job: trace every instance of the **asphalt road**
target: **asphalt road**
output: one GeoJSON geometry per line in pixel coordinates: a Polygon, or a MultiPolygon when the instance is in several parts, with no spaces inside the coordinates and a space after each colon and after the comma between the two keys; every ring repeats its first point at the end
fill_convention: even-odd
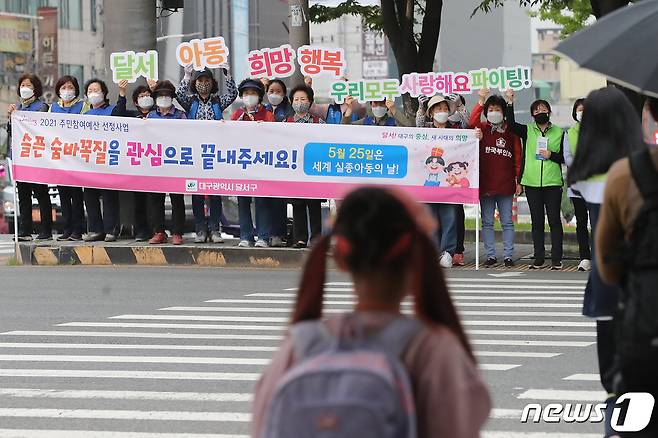
{"type": "MultiPolygon", "coordinates": [[[[256,378],[277,346],[290,309],[299,272],[290,271],[170,268],[56,268],[0,267],[0,437],[155,437],[246,437],[249,429],[250,394],[256,378]]],[[[495,405],[483,436],[487,438],[544,437],[599,437],[601,424],[522,424],[519,420],[523,407],[529,403],[597,403],[605,396],[598,383],[594,323],[579,315],[585,274],[454,271],[450,273],[451,290],[461,312],[484,377],[489,386],[495,405]]],[[[346,277],[332,273],[329,279],[329,310],[349,309],[351,286],[346,277]]]]}

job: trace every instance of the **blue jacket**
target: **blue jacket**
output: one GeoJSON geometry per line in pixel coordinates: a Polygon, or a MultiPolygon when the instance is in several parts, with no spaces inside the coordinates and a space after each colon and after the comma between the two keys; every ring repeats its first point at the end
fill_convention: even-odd
{"type": "Polygon", "coordinates": [[[108,116],[114,115],[116,105],[113,105],[107,104],[102,107],[98,108],[91,108],[84,114],[87,115],[108,116]]]}
{"type": "Polygon", "coordinates": [[[162,114],[156,109],[155,109],[148,113],[147,118],[162,119],[187,119],[186,114],[182,111],[172,106],[170,110],[166,114],[162,114]]]}
{"type": "MultiPolygon", "coordinates": [[[[341,105],[336,103],[329,105],[327,113],[326,124],[341,124],[343,115],[342,117],[341,105]]],[[[358,120],[357,114],[353,113],[351,120],[353,122],[358,120]]]]}
{"type": "Polygon", "coordinates": [[[280,122],[284,121],[294,113],[291,105],[286,98],[281,104],[276,107],[276,110],[273,111],[273,105],[269,104],[264,105],[267,111],[273,112],[276,122],[280,122]]]}
{"type": "MultiPolygon", "coordinates": [[[[26,107],[25,107],[20,103],[16,104],[16,109],[21,111],[38,112],[48,112],[49,108],[48,104],[37,98],[36,100],[26,107]]],[[[11,129],[11,118],[7,126],[7,134],[8,138],[7,141],[9,145],[7,152],[7,156],[12,159],[11,142],[11,138],[12,134],[11,129]]]]}
{"type": "MultiPolygon", "coordinates": [[[[190,119],[195,120],[198,112],[200,102],[198,98],[195,98],[192,102],[189,110],[187,113],[187,118],[190,119]]],[[[223,116],[220,103],[216,101],[212,103],[212,107],[215,120],[222,120],[223,116]]]]}
{"type": "Polygon", "coordinates": [[[63,107],[59,105],[59,102],[53,103],[50,108],[50,112],[57,113],[82,114],[84,107],[84,103],[81,99],[73,105],[69,107],[63,107]]]}
{"type": "MultiPolygon", "coordinates": [[[[395,118],[388,116],[384,125],[379,125],[382,126],[397,126],[397,122],[395,118]]],[[[376,125],[375,120],[373,116],[368,116],[364,118],[363,125],[376,125]]]]}

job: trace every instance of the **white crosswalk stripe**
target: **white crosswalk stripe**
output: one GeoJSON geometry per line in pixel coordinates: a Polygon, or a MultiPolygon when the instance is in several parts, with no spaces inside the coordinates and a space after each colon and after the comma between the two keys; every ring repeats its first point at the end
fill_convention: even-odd
{"type": "MultiPolygon", "coordinates": [[[[16,330],[0,333],[0,422],[12,421],[0,431],[0,436],[43,437],[153,438],[192,437],[247,438],[253,387],[284,336],[296,295],[294,287],[278,291],[250,293],[240,298],[218,297],[196,305],[175,305],[144,313],[109,315],[106,321],[74,320],[60,323],[51,329],[16,330]],[[146,433],[144,428],[132,431],[136,422],[176,424],[175,429],[146,433]],[[80,430],[80,424],[109,419],[117,430],[80,430]],[[51,429],[36,429],[32,421],[45,419],[56,421],[51,429]],[[116,390],[119,381],[135,382],[129,390],[116,390]]],[[[484,376],[511,373],[560,357],[573,351],[593,347],[596,335],[594,324],[580,315],[584,284],[583,280],[530,281],[522,278],[462,279],[452,278],[450,282],[452,295],[484,376]]],[[[486,438],[526,436],[544,438],[543,432],[521,434],[507,429],[519,421],[523,403],[577,400],[594,403],[601,398],[601,391],[544,387],[518,391],[518,405],[497,407],[490,414],[490,429],[481,435],[486,438]]],[[[325,299],[325,313],[340,313],[355,305],[352,283],[329,282],[325,299]]],[[[598,379],[598,374],[572,374],[561,381],[591,382],[598,379]]],[[[591,436],[557,432],[550,436],[569,438],[591,436]]],[[[410,313],[414,305],[407,300],[402,308],[410,313]]]]}

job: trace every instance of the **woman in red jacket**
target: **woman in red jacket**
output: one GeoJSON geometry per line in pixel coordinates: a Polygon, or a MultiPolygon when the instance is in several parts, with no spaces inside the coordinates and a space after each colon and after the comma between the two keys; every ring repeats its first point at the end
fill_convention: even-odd
{"type": "Polygon", "coordinates": [[[497,263],[495,244],[494,225],[494,213],[497,206],[500,215],[500,219],[503,230],[504,267],[513,267],[514,233],[514,226],[512,218],[513,196],[521,194],[521,187],[519,183],[521,164],[521,144],[519,138],[513,134],[505,120],[503,111],[506,105],[504,98],[498,95],[492,95],[487,99],[489,89],[482,89],[479,93],[480,100],[473,110],[470,119],[471,128],[480,128],[482,132],[480,143],[480,197],[482,224],[482,232],[487,259],[484,266],[491,267],[497,263]],[[485,115],[486,121],[481,121],[481,114],[485,115]]]}

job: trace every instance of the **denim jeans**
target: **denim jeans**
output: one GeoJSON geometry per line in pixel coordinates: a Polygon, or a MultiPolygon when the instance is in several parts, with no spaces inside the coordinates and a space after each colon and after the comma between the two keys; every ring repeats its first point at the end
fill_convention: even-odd
{"type": "Polygon", "coordinates": [[[439,229],[436,234],[435,238],[439,244],[440,252],[447,252],[454,256],[457,244],[456,213],[456,206],[453,204],[440,204],[430,204],[430,207],[433,213],[439,222],[439,229]]]}
{"type": "Polygon", "coordinates": [[[192,195],[192,207],[195,220],[195,232],[209,232],[220,231],[220,223],[222,212],[222,198],[219,196],[208,196],[209,210],[209,219],[205,213],[205,195],[192,195]]]}
{"type": "Polygon", "coordinates": [[[253,242],[256,234],[260,240],[269,240],[270,236],[269,231],[271,227],[266,212],[266,208],[267,198],[238,197],[239,222],[240,226],[240,239],[253,242]],[[254,229],[254,223],[252,219],[251,208],[252,199],[256,200],[255,201],[256,229],[254,229]]]}
{"type": "Polygon", "coordinates": [[[497,206],[503,231],[503,254],[504,258],[512,258],[514,249],[514,226],[512,216],[513,195],[494,195],[492,196],[484,196],[480,197],[482,225],[482,232],[485,250],[485,254],[487,258],[496,258],[496,254],[494,224],[494,217],[496,206],[497,206]]]}
{"type": "Polygon", "coordinates": [[[262,204],[264,211],[263,217],[269,229],[264,233],[272,237],[285,237],[287,233],[286,227],[287,217],[287,203],[285,198],[262,198],[262,204]]]}

